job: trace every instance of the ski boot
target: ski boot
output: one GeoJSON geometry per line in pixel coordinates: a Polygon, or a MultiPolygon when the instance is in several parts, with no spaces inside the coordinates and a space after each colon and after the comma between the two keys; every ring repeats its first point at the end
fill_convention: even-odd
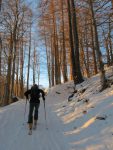
{"type": "Polygon", "coordinates": [[[29,130],[28,134],[31,135],[32,135],[32,123],[29,123],[29,130]]]}
{"type": "Polygon", "coordinates": [[[34,122],[33,129],[36,130],[37,126],[37,120],[34,120],[34,122]]]}

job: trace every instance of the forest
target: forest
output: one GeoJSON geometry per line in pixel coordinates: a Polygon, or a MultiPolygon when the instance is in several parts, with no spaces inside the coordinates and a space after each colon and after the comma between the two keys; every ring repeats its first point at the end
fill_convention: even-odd
{"type": "Polygon", "coordinates": [[[89,78],[96,74],[100,73],[101,85],[101,91],[108,87],[110,81],[107,79],[105,69],[108,67],[113,65],[113,0],[41,0],[36,3],[35,11],[31,4],[33,3],[26,0],[0,0],[0,105],[7,105],[13,102],[12,97],[16,96],[22,98],[24,97],[24,90],[29,89],[30,85],[30,72],[32,69],[32,73],[33,85],[36,81],[36,76],[38,76],[38,82],[40,85],[40,53],[37,49],[37,42],[43,44],[43,49],[46,53],[47,68],[48,76],[49,87],[52,87],[58,84],[64,83],[73,79],[75,87],[78,83],[82,83],[85,78],[89,78]],[[37,28],[36,31],[35,38],[33,32],[34,28],[37,28]]]}

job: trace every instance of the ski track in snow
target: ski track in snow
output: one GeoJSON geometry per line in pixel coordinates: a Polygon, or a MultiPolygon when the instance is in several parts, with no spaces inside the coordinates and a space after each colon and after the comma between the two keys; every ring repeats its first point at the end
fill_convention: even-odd
{"type": "Polygon", "coordinates": [[[28,135],[28,127],[26,121],[27,123],[27,118],[29,106],[29,104],[27,104],[27,109],[25,119],[24,121],[24,115],[25,101],[23,101],[23,100],[16,103],[10,105],[1,109],[0,112],[0,123],[1,121],[0,128],[0,150],[46,150],[69,150],[69,146],[67,140],[66,142],[66,138],[63,133],[63,125],[61,121],[58,117],[55,112],[52,111],[51,106],[47,104],[46,107],[47,118],[47,122],[45,121],[44,114],[43,102],[42,101],[39,110],[39,121],[36,130],[33,130],[32,135],[28,135]],[[48,129],[46,129],[46,122],[47,124],[48,129]]]}
{"type": "Polygon", "coordinates": [[[39,111],[39,119],[38,123],[37,130],[33,131],[33,135],[28,135],[28,128],[27,123],[29,107],[28,103],[27,106],[26,115],[24,119],[25,101],[21,100],[18,102],[2,108],[0,108],[0,150],[113,150],[113,91],[113,85],[101,93],[99,93],[95,90],[99,89],[100,85],[98,78],[98,76],[95,76],[87,81],[87,80],[82,83],[82,87],[80,84],[77,88],[79,92],[82,88],[87,88],[85,92],[81,95],[75,94],[72,101],[68,102],[67,98],[73,92],[72,83],[68,83],[58,86],[51,88],[46,98],[46,106],[47,122],[45,120],[43,101],[41,100],[39,111]],[[108,117],[104,120],[97,120],[96,117],[99,116],[101,117],[106,116],[108,117]],[[89,103],[87,104],[83,102],[84,98],[89,99],[89,103]],[[86,114],[83,113],[84,110],[86,110],[86,114]],[[77,101],[80,99],[82,101],[77,101]],[[45,128],[48,127],[48,130],[45,128]]]}

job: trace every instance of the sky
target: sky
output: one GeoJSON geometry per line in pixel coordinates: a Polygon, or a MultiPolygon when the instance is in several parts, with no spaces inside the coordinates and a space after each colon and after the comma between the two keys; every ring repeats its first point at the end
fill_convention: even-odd
{"type": "MultiPolygon", "coordinates": [[[[40,57],[39,55],[40,59],[40,80],[39,84],[42,85],[42,86],[47,88],[49,86],[48,79],[47,66],[46,51],[45,47],[43,46],[41,41],[39,41],[38,29],[37,26],[38,22],[38,11],[37,7],[39,2],[41,1],[39,0],[27,0],[27,1],[30,5],[32,9],[34,12],[35,13],[36,11],[36,14],[37,18],[36,18],[32,20],[36,20],[33,22],[32,33],[32,42],[35,38],[35,40],[37,44],[36,51],[39,53],[40,57]]],[[[30,85],[34,84],[33,83],[33,80],[32,75],[33,77],[32,69],[30,69],[30,85]]],[[[38,85],[38,80],[36,76],[36,82],[38,85]]],[[[27,69],[25,72],[26,75],[27,71],[27,69]]],[[[32,59],[31,61],[31,66],[32,64],[32,59]]],[[[33,51],[33,47],[32,45],[32,49],[33,51]]],[[[26,62],[27,64],[28,59],[26,62]]]]}
{"type": "MultiPolygon", "coordinates": [[[[39,44],[36,49],[38,55],[38,51],[39,53],[38,57],[39,55],[40,70],[40,74],[39,85],[41,85],[46,88],[49,86],[48,79],[47,66],[46,51],[44,47],[43,47],[39,44]]],[[[28,57],[28,47],[25,56],[26,54],[26,58],[24,66],[24,77],[26,81],[27,79],[27,71],[28,57]]],[[[33,63],[33,59],[31,59],[30,62],[30,74],[29,78],[31,79],[29,81],[30,87],[33,83],[33,72],[32,67],[33,63]]],[[[37,71],[34,73],[36,74],[36,78],[35,81],[37,85],[38,83],[38,74],[36,73],[37,71]]],[[[32,46],[32,50],[33,52],[33,48],[32,46]]],[[[31,54],[32,56],[32,53],[31,54]]]]}

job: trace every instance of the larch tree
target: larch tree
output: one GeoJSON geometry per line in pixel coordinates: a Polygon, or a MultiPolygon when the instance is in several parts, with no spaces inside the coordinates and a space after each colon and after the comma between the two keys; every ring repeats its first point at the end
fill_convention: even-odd
{"type": "Polygon", "coordinates": [[[96,45],[95,43],[96,49],[97,57],[99,65],[100,74],[101,78],[101,90],[105,89],[107,86],[107,81],[105,75],[104,65],[102,59],[102,55],[100,50],[99,43],[98,34],[96,21],[94,11],[93,5],[93,1],[91,0],[89,0],[89,4],[91,12],[92,20],[94,29],[95,37],[95,41],[96,45]]]}
{"type": "Polygon", "coordinates": [[[22,0],[18,0],[14,1],[10,0],[10,1],[8,0],[3,2],[3,5],[1,13],[2,13],[2,28],[0,28],[4,31],[2,31],[5,38],[3,39],[5,43],[6,41],[7,43],[7,47],[5,47],[6,60],[7,62],[6,66],[6,71],[5,75],[6,79],[4,87],[4,96],[3,105],[6,105],[12,102],[12,98],[14,94],[15,96],[15,79],[18,79],[15,77],[19,75],[16,74],[16,69],[17,69],[16,65],[19,56],[17,56],[19,49],[21,52],[21,48],[19,48],[20,41],[22,41],[22,38],[24,34],[27,30],[27,15],[30,9],[28,8],[22,0]],[[23,29],[25,30],[22,30],[22,25],[24,25],[23,29]]]}

